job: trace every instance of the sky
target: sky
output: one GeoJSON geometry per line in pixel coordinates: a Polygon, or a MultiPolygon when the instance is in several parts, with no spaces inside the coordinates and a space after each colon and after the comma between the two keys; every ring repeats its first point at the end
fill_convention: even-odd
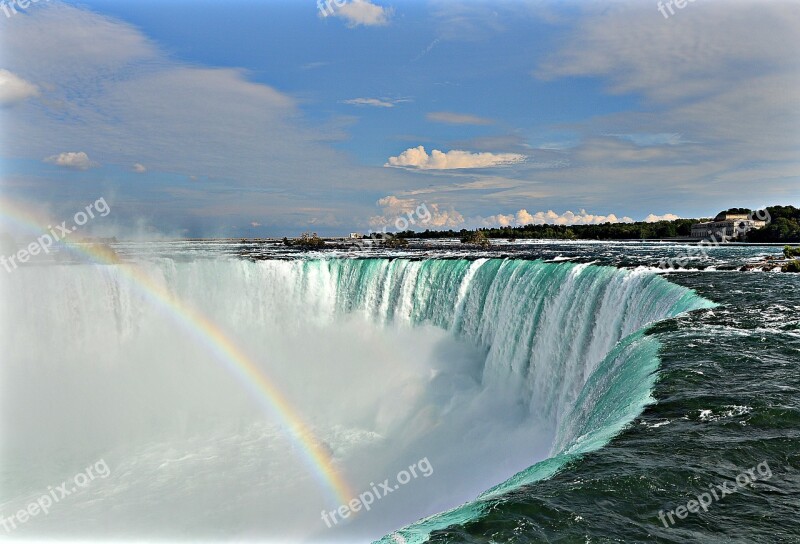
{"type": "Polygon", "coordinates": [[[10,205],[59,223],[102,197],[112,212],[86,228],[119,236],[224,237],[292,236],[309,230],[328,235],[395,229],[423,206],[431,213],[410,228],[454,229],[539,223],[572,224],[712,216],[729,207],[800,203],[800,2],[695,0],[682,5],[661,1],[506,1],[230,0],[85,0],[78,2],[39,0],[26,8],[7,0],[0,3],[0,197],[10,205]]]}

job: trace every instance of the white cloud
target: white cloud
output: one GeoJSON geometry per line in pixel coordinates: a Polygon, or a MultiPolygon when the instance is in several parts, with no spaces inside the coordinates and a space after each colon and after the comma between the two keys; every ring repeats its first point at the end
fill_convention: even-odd
{"type": "Polygon", "coordinates": [[[388,24],[389,20],[393,13],[392,8],[386,8],[374,4],[367,0],[351,0],[338,7],[332,3],[331,6],[334,16],[342,18],[346,20],[349,27],[355,27],[360,25],[369,26],[380,26],[388,24]]]}
{"type": "Polygon", "coordinates": [[[628,223],[635,222],[632,218],[625,216],[620,218],[614,214],[604,215],[598,215],[590,214],[582,208],[578,214],[568,211],[560,215],[551,210],[544,212],[540,211],[533,214],[522,208],[515,214],[504,215],[500,214],[479,219],[481,225],[489,227],[501,227],[533,224],[540,225],[548,224],[559,225],[583,225],[609,223],[628,223]]]}
{"type": "Polygon", "coordinates": [[[85,152],[62,152],[60,154],[48,157],[44,161],[58,166],[81,170],[86,170],[98,166],[98,164],[90,160],[88,156],[85,152]]]}
{"type": "Polygon", "coordinates": [[[39,90],[37,86],[21,78],[15,74],[5,69],[0,69],[0,105],[4,106],[14,104],[39,95],[39,90]]]}
{"type": "Polygon", "coordinates": [[[143,165],[139,163],[135,163],[133,166],[133,171],[136,173],[145,173],[148,169],[143,165]]]}
{"type": "Polygon", "coordinates": [[[495,123],[490,119],[468,114],[462,114],[451,112],[432,112],[426,115],[428,120],[442,123],[462,125],[489,125],[495,123]]]}
{"type": "Polygon", "coordinates": [[[429,155],[422,146],[408,149],[396,157],[390,157],[384,167],[399,167],[426,170],[440,170],[486,168],[511,165],[522,162],[526,159],[525,155],[513,153],[472,153],[467,151],[455,150],[444,152],[433,149],[429,155]]]}
{"type": "Polygon", "coordinates": [[[360,105],[377,107],[390,108],[394,107],[397,102],[388,100],[372,98],[353,98],[355,99],[344,100],[343,103],[353,105],[360,105]]]}
{"type": "Polygon", "coordinates": [[[251,227],[258,227],[262,226],[262,224],[256,221],[252,221],[250,224],[251,227]]]}
{"type": "Polygon", "coordinates": [[[666,213],[668,214],[660,215],[650,214],[643,220],[649,223],[661,221],[671,221],[675,220],[680,219],[680,216],[670,213],[666,213]]]}

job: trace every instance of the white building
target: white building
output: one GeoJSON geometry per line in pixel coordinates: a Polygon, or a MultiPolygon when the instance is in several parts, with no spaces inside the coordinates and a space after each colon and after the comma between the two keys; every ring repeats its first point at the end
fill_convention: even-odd
{"type": "Polygon", "coordinates": [[[713,221],[700,223],[692,225],[691,234],[691,238],[710,239],[714,239],[718,241],[728,241],[740,239],[750,230],[761,228],[766,225],[766,221],[754,219],[752,214],[744,213],[734,213],[722,212],[717,215],[713,221]]]}

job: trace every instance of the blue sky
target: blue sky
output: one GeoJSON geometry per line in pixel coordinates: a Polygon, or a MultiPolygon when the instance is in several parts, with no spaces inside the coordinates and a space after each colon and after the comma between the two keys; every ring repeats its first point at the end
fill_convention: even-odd
{"type": "Polygon", "coordinates": [[[381,229],[423,203],[433,212],[428,228],[457,228],[546,222],[573,223],[709,216],[726,207],[800,203],[798,111],[800,17],[790,2],[695,2],[665,18],[655,2],[593,2],[501,1],[487,2],[338,0],[323,17],[314,1],[42,1],[0,18],[0,177],[3,198],[57,220],[104,196],[114,211],[102,227],[120,236],[155,233],[171,236],[283,236],[311,229],[327,235],[381,229]]]}

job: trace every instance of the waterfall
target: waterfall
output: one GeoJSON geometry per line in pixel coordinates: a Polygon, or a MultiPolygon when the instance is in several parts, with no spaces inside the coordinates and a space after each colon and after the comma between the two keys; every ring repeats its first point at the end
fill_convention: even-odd
{"type": "MultiPolygon", "coordinates": [[[[236,383],[208,361],[214,355],[172,324],[176,317],[151,300],[155,288],[212,320],[277,379],[307,418],[323,434],[334,459],[359,487],[377,477],[361,466],[387,471],[391,463],[369,465],[377,444],[392,443],[392,462],[422,453],[441,463],[439,488],[431,487],[432,498],[380,523],[377,514],[369,521],[382,531],[419,518],[422,506],[447,510],[400,530],[407,542],[424,541],[430,531],[477,517],[502,493],[551,475],[573,457],[603,446],[649,404],[658,363],[658,341],[644,333],[649,324],[712,304],[688,290],[649,273],[581,264],[499,259],[459,260],[360,259],[272,260],[197,259],[186,262],[162,259],[119,265],[54,265],[20,269],[3,283],[6,318],[12,324],[4,329],[6,379],[29,384],[32,390],[4,400],[4,412],[25,413],[9,423],[11,437],[28,446],[16,458],[30,458],[36,448],[45,455],[68,443],[78,450],[104,451],[143,441],[157,443],[182,432],[197,434],[198,425],[254,418],[236,383]],[[456,497],[434,496],[454,487],[456,479],[471,480],[479,455],[507,431],[517,457],[479,475],[481,488],[464,484],[456,497]],[[389,358],[416,343],[426,346],[422,362],[407,363],[410,354],[388,362],[357,364],[343,347],[370,349],[389,358]],[[32,409],[26,399],[33,393],[60,403],[66,413],[57,416],[32,409]],[[485,438],[472,459],[459,450],[455,436],[476,441],[476,434],[485,438]],[[397,337],[392,344],[363,332],[367,328],[397,337]],[[374,377],[357,386],[351,380],[374,370],[374,377]],[[328,337],[324,331],[346,322],[354,323],[328,337]],[[132,265],[139,269],[138,281],[125,271],[132,265]],[[330,356],[314,351],[316,342],[324,345],[330,356]],[[46,429],[55,416],[60,430],[46,429]],[[30,429],[48,430],[46,439],[30,429]],[[350,407],[334,414],[343,402],[350,407]],[[544,441],[536,454],[532,445],[544,441]]],[[[6,456],[14,457],[14,445],[4,445],[6,456]]],[[[410,489],[405,503],[415,503],[410,489]]]]}

